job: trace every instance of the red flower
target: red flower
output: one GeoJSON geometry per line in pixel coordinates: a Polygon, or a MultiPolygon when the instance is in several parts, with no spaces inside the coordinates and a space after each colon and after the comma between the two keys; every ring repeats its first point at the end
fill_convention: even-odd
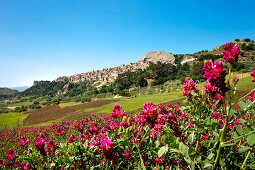
{"type": "Polygon", "coordinates": [[[105,138],[105,139],[102,140],[100,148],[104,150],[110,150],[114,145],[114,143],[110,141],[110,140],[105,138]]]}
{"type": "Polygon", "coordinates": [[[205,93],[206,93],[210,96],[207,98],[208,100],[213,102],[213,101],[217,102],[216,101],[220,100],[219,104],[222,104],[223,103],[223,99],[219,88],[214,85],[213,87],[210,83],[209,85],[205,85],[204,88],[205,93]]]}
{"type": "Polygon", "coordinates": [[[114,106],[114,108],[112,112],[112,115],[110,115],[114,118],[118,118],[116,117],[120,116],[122,117],[125,116],[125,112],[123,108],[122,110],[122,106],[117,104],[117,102],[114,106]]]}
{"type": "Polygon", "coordinates": [[[148,102],[144,104],[142,113],[145,119],[147,119],[156,118],[158,115],[157,110],[157,106],[151,102],[148,102]]]}
{"type": "Polygon", "coordinates": [[[75,124],[75,126],[78,130],[80,133],[84,133],[83,132],[84,125],[81,123],[77,123],[79,124],[75,124]]]}
{"type": "Polygon", "coordinates": [[[192,99],[192,93],[191,95],[192,90],[196,93],[198,93],[199,89],[196,88],[195,85],[194,81],[188,77],[187,76],[185,80],[184,87],[183,96],[186,96],[190,99],[192,99]]]}
{"type": "Polygon", "coordinates": [[[225,51],[223,51],[222,55],[223,57],[226,61],[227,62],[231,64],[236,63],[238,60],[238,56],[240,53],[240,51],[237,45],[233,46],[231,43],[227,42],[224,47],[225,51]]]}
{"type": "Polygon", "coordinates": [[[26,140],[28,139],[24,136],[23,137],[22,135],[21,140],[19,143],[21,147],[28,147],[29,141],[30,140],[26,140]]]}
{"type": "Polygon", "coordinates": [[[46,147],[49,153],[49,155],[54,155],[55,153],[55,151],[57,147],[57,143],[55,142],[51,139],[52,140],[49,140],[47,147],[46,147]]]}
{"type": "Polygon", "coordinates": [[[252,92],[249,97],[249,100],[254,101],[255,99],[255,89],[252,89],[252,92]]]}
{"type": "Polygon", "coordinates": [[[208,80],[207,81],[211,83],[212,86],[220,87],[219,88],[222,93],[222,95],[225,95],[225,92],[229,90],[229,89],[230,88],[226,87],[225,78],[226,74],[225,69],[222,64],[221,62],[215,62],[215,63],[212,61],[206,61],[204,66],[203,69],[205,71],[204,78],[208,80]]]}
{"type": "MultiPolygon", "coordinates": [[[[250,75],[255,78],[255,69],[250,75]]],[[[252,79],[252,82],[255,82],[255,79],[252,79]]]]}
{"type": "Polygon", "coordinates": [[[204,78],[206,78],[208,82],[209,82],[213,85],[217,84],[222,79],[220,78],[225,77],[225,69],[222,64],[221,62],[215,62],[215,63],[212,61],[207,61],[204,66],[203,69],[205,71],[204,78]]]}
{"type": "Polygon", "coordinates": [[[71,135],[68,140],[68,143],[72,143],[76,141],[75,136],[73,135],[71,135]]]}
{"type": "Polygon", "coordinates": [[[7,152],[7,159],[10,160],[14,159],[19,155],[17,155],[15,150],[11,149],[10,148],[7,152]]]}

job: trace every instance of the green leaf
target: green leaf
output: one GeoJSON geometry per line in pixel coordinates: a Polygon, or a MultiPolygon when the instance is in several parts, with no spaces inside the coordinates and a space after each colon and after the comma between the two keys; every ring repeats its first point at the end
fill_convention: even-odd
{"type": "Polygon", "coordinates": [[[191,91],[192,96],[197,96],[198,94],[193,91],[191,91]]]}
{"type": "Polygon", "coordinates": [[[238,125],[236,129],[237,134],[240,136],[242,135],[242,125],[238,125]]]}
{"type": "Polygon", "coordinates": [[[242,108],[240,109],[245,110],[247,106],[244,102],[240,101],[239,100],[238,105],[242,108]]]}
{"type": "Polygon", "coordinates": [[[250,135],[249,135],[246,140],[247,140],[247,143],[251,146],[253,146],[255,143],[255,133],[254,133],[250,135]]]}
{"type": "Polygon", "coordinates": [[[213,132],[213,136],[214,134],[216,141],[218,139],[219,135],[217,132],[213,132]]]}
{"type": "Polygon", "coordinates": [[[210,160],[213,158],[214,154],[215,153],[210,153],[207,158],[210,160]]]}
{"type": "Polygon", "coordinates": [[[239,119],[242,124],[245,124],[247,121],[243,119],[239,119]]]}
{"type": "Polygon", "coordinates": [[[238,152],[241,153],[251,148],[247,147],[242,147],[238,149],[238,152]]]}
{"type": "Polygon", "coordinates": [[[204,164],[206,165],[202,168],[206,168],[214,166],[212,164],[207,162],[207,163],[204,164]]]}
{"type": "Polygon", "coordinates": [[[171,147],[170,152],[174,152],[180,154],[182,154],[179,150],[172,148],[171,147]]]}
{"type": "Polygon", "coordinates": [[[160,143],[160,141],[158,139],[155,143],[157,149],[159,147],[160,143]]]}
{"type": "Polygon", "coordinates": [[[162,146],[158,152],[158,157],[160,157],[165,153],[168,151],[168,146],[162,146]]]}
{"type": "Polygon", "coordinates": [[[179,144],[179,149],[181,153],[186,157],[184,158],[188,158],[189,157],[188,153],[188,149],[189,149],[186,145],[181,142],[179,144]]]}
{"type": "Polygon", "coordinates": [[[236,113],[237,113],[234,109],[230,109],[230,114],[233,116],[237,116],[236,113]]]}
{"type": "Polygon", "coordinates": [[[223,147],[232,146],[236,144],[237,143],[232,143],[228,144],[224,144],[220,146],[223,147]]]}

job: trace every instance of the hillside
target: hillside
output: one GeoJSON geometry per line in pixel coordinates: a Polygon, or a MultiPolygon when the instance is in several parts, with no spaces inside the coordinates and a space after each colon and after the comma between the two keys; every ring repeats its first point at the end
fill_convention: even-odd
{"type": "Polygon", "coordinates": [[[20,93],[16,90],[12,90],[8,88],[0,88],[0,97],[8,97],[16,95],[18,93],[20,93]]]}
{"type": "MultiPolygon", "coordinates": [[[[31,95],[39,97],[40,96],[47,96],[51,97],[58,96],[70,96],[68,97],[81,96],[86,97],[102,93],[110,93],[124,95],[130,95],[125,91],[131,88],[152,86],[156,85],[160,85],[170,80],[184,80],[185,77],[192,75],[194,80],[203,80],[203,74],[200,70],[202,69],[204,60],[222,60],[221,54],[224,49],[224,45],[220,45],[210,51],[205,50],[192,54],[185,55],[183,54],[174,55],[170,53],[162,51],[153,51],[143,56],[139,61],[125,65],[124,64],[118,67],[109,68],[101,70],[94,70],[91,72],[77,74],[70,76],[62,76],[53,81],[34,81],[34,85],[30,88],[21,93],[23,96],[27,96],[31,95]]],[[[248,71],[254,69],[255,55],[255,43],[249,39],[236,39],[233,43],[238,45],[241,52],[239,56],[239,63],[234,66],[234,71],[241,71],[239,70],[248,71]]]]}

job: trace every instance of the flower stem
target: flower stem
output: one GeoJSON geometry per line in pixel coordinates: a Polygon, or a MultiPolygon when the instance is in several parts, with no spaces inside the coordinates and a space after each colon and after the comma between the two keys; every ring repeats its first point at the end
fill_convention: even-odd
{"type": "Polygon", "coordinates": [[[244,169],[244,167],[250,154],[250,151],[249,151],[242,165],[241,169],[245,170],[244,169]]]}
{"type": "MultiPolygon", "coordinates": [[[[224,127],[221,129],[220,140],[218,148],[216,157],[214,163],[214,169],[217,169],[217,167],[219,163],[220,155],[222,147],[221,147],[224,143],[226,130],[228,125],[229,114],[231,109],[231,101],[228,102],[229,105],[226,106],[226,109],[227,113],[226,111],[225,122],[224,127]]],[[[232,66],[231,64],[229,68],[228,83],[227,81],[228,85],[230,85],[231,72],[231,68],[232,66]]]]}

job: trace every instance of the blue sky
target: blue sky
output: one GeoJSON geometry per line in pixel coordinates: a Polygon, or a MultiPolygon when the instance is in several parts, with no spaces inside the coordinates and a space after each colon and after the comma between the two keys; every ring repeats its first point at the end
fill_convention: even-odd
{"type": "Polygon", "coordinates": [[[0,87],[10,87],[28,85],[32,85],[33,80],[52,80],[64,75],[69,75],[105,68],[117,66],[134,62],[140,59],[142,55],[154,50],[161,50],[173,53],[193,53],[202,50],[209,50],[226,42],[232,41],[236,38],[248,38],[255,39],[255,12],[254,14],[255,1],[251,0],[228,1],[202,0],[203,1],[151,0],[0,0],[0,57],[1,61],[0,74],[0,87]]]}

